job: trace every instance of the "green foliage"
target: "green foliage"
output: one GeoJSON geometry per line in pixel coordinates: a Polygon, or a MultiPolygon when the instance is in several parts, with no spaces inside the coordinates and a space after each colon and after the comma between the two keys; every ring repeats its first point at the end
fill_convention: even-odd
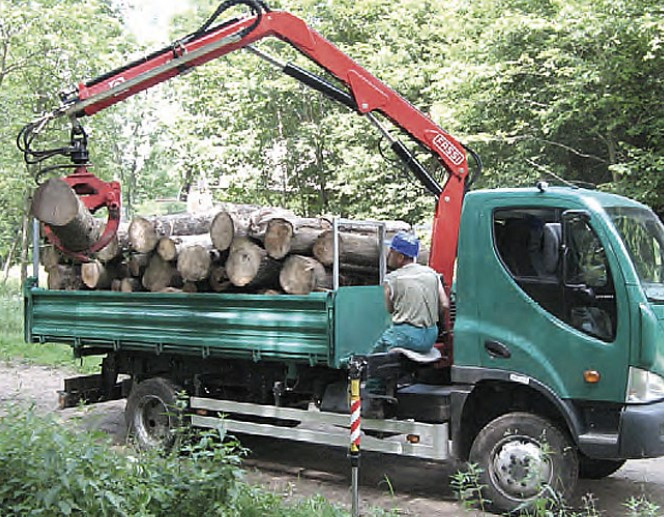
{"type": "MultiPolygon", "coordinates": [[[[557,176],[633,197],[664,213],[664,82],[664,20],[658,0],[604,0],[563,2],[538,0],[421,1],[273,0],[271,6],[291,11],[447,130],[479,151],[486,166],[479,187],[530,185],[541,176],[557,176]]],[[[144,202],[160,198],[182,198],[202,178],[212,186],[218,199],[282,205],[304,215],[335,213],[344,216],[401,219],[416,223],[429,221],[434,201],[399,163],[370,123],[286,76],[248,52],[235,52],[85,120],[96,174],[121,180],[127,213],[154,208],[144,202]]],[[[143,51],[125,27],[122,13],[105,0],[85,2],[43,0],[0,3],[0,55],[8,51],[0,66],[0,107],[8,122],[0,130],[0,255],[4,258],[17,236],[31,180],[11,142],[22,124],[56,105],[57,90],[128,62],[143,51]]],[[[217,0],[191,0],[191,9],[172,22],[172,40],[194,30],[217,8],[217,0]]],[[[270,38],[257,43],[261,49],[340,83],[285,43],[270,38]]],[[[43,143],[67,142],[65,122],[42,136],[43,143]]],[[[393,128],[407,143],[408,136],[393,128]]],[[[228,14],[243,14],[242,7],[228,14]]]]}
{"type": "MultiPolygon", "coordinates": [[[[33,411],[12,407],[0,419],[0,505],[5,516],[32,515],[55,516],[68,515],[183,516],[217,515],[227,517],[312,517],[345,517],[349,514],[318,496],[287,504],[282,497],[243,482],[239,463],[244,452],[236,441],[226,439],[217,431],[189,432],[180,447],[166,454],[112,448],[109,440],[103,434],[70,430],[52,418],[37,416],[33,411]]],[[[373,509],[368,515],[388,517],[395,514],[373,509]]]]}

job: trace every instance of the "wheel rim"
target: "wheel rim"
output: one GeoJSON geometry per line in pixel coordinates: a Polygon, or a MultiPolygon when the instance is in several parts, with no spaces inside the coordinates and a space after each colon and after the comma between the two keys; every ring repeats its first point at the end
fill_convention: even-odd
{"type": "Polygon", "coordinates": [[[495,486],[504,496],[514,500],[528,500],[538,495],[545,484],[550,484],[552,476],[552,469],[551,460],[538,442],[527,436],[512,436],[498,443],[494,450],[489,468],[491,477],[495,486]]]}
{"type": "Polygon", "coordinates": [[[140,442],[150,447],[162,445],[168,441],[171,435],[171,422],[168,405],[159,397],[152,395],[146,395],[140,399],[137,409],[134,424],[135,433],[140,442]]]}

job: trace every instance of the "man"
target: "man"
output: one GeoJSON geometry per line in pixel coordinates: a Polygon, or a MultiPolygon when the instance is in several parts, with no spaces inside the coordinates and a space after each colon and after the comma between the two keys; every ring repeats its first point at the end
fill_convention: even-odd
{"type": "Polygon", "coordinates": [[[432,348],[438,335],[437,323],[449,308],[449,301],[438,275],[432,268],[415,263],[419,250],[419,241],[415,235],[400,231],[392,239],[387,257],[387,267],[393,271],[386,276],[384,285],[385,301],[388,312],[392,315],[392,326],[385,331],[374,346],[372,353],[385,352],[392,348],[400,347],[427,354],[432,348]]]}

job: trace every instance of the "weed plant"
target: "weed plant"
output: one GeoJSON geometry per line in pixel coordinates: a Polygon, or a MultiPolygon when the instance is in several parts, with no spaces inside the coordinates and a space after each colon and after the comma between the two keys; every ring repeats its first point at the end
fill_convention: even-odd
{"type": "MultiPolygon", "coordinates": [[[[349,513],[318,496],[291,503],[279,496],[243,482],[240,464],[244,451],[235,440],[225,440],[219,431],[190,432],[177,449],[167,453],[137,451],[131,448],[113,448],[105,434],[70,430],[51,417],[35,415],[34,411],[12,406],[0,419],[0,506],[3,516],[38,515],[48,517],[66,515],[123,516],[159,516],[198,517],[203,516],[246,517],[346,517],[349,513]]],[[[393,513],[375,510],[365,515],[388,516],[393,513]]]]}
{"type": "MultiPolygon", "coordinates": [[[[573,509],[568,506],[562,497],[549,486],[545,485],[539,497],[510,515],[521,517],[600,517],[604,514],[597,509],[595,497],[590,493],[582,497],[582,507],[578,509],[573,509]]],[[[483,511],[490,502],[482,496],[482,490],[483,486],[480,482],[480,475],[483,470],[473,463],[467,465],[465,470],[461,470],[450,476],[450,484],[459,502],[465,510],[472,510],[477,508],[483,511]]],[[[637,497],[632,497],[623,504],[627,511],[623,517],[659,517],[663,515],[660,507],[656,504],[649,501],[645,496],[637,497]]]]}

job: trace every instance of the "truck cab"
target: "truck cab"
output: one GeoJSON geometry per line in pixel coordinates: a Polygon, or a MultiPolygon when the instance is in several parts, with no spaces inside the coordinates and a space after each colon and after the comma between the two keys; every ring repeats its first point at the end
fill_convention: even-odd
{"type": "MultiPolygon", "coordinates": [[[[581,476],[602,477],[619,468],[624,459],[664,455],[664,291],[664,226],[649,208],[620,196],[575,188],[542,186],[531,189],[502,189],[471,192],[465,198],[461,219],[455,292],[454,359],[450,377],[455,384],[472,386],[468,393],[460,394],[452,410],[452,432],[457,455],[470,458],[479,431],[498,416],[517,411],[544,417],[566,434],[577,448],[581,476]]],[[[504,496],[512,496],[509,480],[493,474],[501,450],[483,464],[504,496]]]]}

